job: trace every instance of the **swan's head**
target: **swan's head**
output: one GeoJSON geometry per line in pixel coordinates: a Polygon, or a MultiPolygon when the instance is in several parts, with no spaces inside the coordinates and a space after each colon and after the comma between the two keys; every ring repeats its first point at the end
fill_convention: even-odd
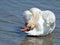
{"type": "Polygon", "coordinates": [[[37,23],[38,23],[39,17],[40,13],[41,15],[41,10],[37,8],[32,8],[29,10],[27,10],[23,13],[25,13],[26,17],[28,20],[25,22],[27,22],[26,26],[32,28],[30,29],[34,29],[35,28],[37,23]]]}

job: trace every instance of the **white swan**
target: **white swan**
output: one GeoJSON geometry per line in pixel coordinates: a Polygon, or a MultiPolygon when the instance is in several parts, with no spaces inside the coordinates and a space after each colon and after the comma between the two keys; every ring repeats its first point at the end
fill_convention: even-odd
{"type": "Polygon", "coordinates": [[[23,13],[26,17],[28,25],[27,23],[28,28],[30,26],[32,29],[30,31],[26,31],[24,32],[28,34],[27,35],[39,36],[40,35],[46,35],[50,33],[52,33],[53,29],[54,31],[55,25],[55,14],[51,11],[47,10],[43,11],[37,8],[32,8],[29,10],[24,11],[24,13],[23,13]]]}

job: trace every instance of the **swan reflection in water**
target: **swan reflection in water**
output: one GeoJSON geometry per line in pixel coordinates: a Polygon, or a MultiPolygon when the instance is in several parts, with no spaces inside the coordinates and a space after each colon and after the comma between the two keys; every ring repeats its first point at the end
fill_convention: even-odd
{"type": "Polygon", "coordinates": [[[23,42],[22,41],[21,45],[53,45],[53,38],[51,34],[45,37],[35,37],[27,36],[23,42]]]}

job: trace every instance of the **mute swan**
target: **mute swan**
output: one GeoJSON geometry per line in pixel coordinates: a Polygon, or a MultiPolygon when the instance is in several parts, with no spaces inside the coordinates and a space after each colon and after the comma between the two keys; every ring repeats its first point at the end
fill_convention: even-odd
{"type": "Polygon", "coordinates": [[[32,8],[29,10],[24,11],[23,15],[25,15],[27,20],[27,27],[28,27],[32,28],[28,31],[26,31],[24,32],[28,34],[26,35],[38,36],[42,35],[46,35],[50,33],[52,33],[53,29],[54,31],[55,26],[55,22],[56,18],[55,20],[55,14],[51,11],[47,10],[43,11],[38,8],[32,8]]]}

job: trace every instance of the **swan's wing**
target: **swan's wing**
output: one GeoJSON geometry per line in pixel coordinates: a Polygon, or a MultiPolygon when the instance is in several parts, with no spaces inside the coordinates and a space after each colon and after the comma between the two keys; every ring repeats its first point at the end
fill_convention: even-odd
{"type": "Polygon", "coordinates": [[[49,28],[49,30],[47,34],[52,32],[54,29],[56,24],[55,23],[56,19],[55,18],[55,14],[52,12],[48,10],[44,11],[42,11],[42,16],[46,24],[49,28]]]}
{"type": "Polygon", "coordinates": [[[45,23],[54,23],[55,21],[55,14],[52,12],[48,10],[44,11],[42,11],[42,15],[43,19],[47,22],[45,23]]]}
{"type": "Polygon", "coordinates": [[[50,27],[49,32],[50,34],[54,29],[56,24],[55,23],[56,19],[55,18],[55,14],[52,12],[48,10],[46,11],[42,11],[42,16],[45,21],[46,24],[48,24],[46,25],[50,27]]]}
{"type": "Polygon", "coordinates": [[[30,20],[32,17],[32,13],[28,10],[26,10],[26,12],[25,10],[23,14],[27,20],[30,20]]]}

